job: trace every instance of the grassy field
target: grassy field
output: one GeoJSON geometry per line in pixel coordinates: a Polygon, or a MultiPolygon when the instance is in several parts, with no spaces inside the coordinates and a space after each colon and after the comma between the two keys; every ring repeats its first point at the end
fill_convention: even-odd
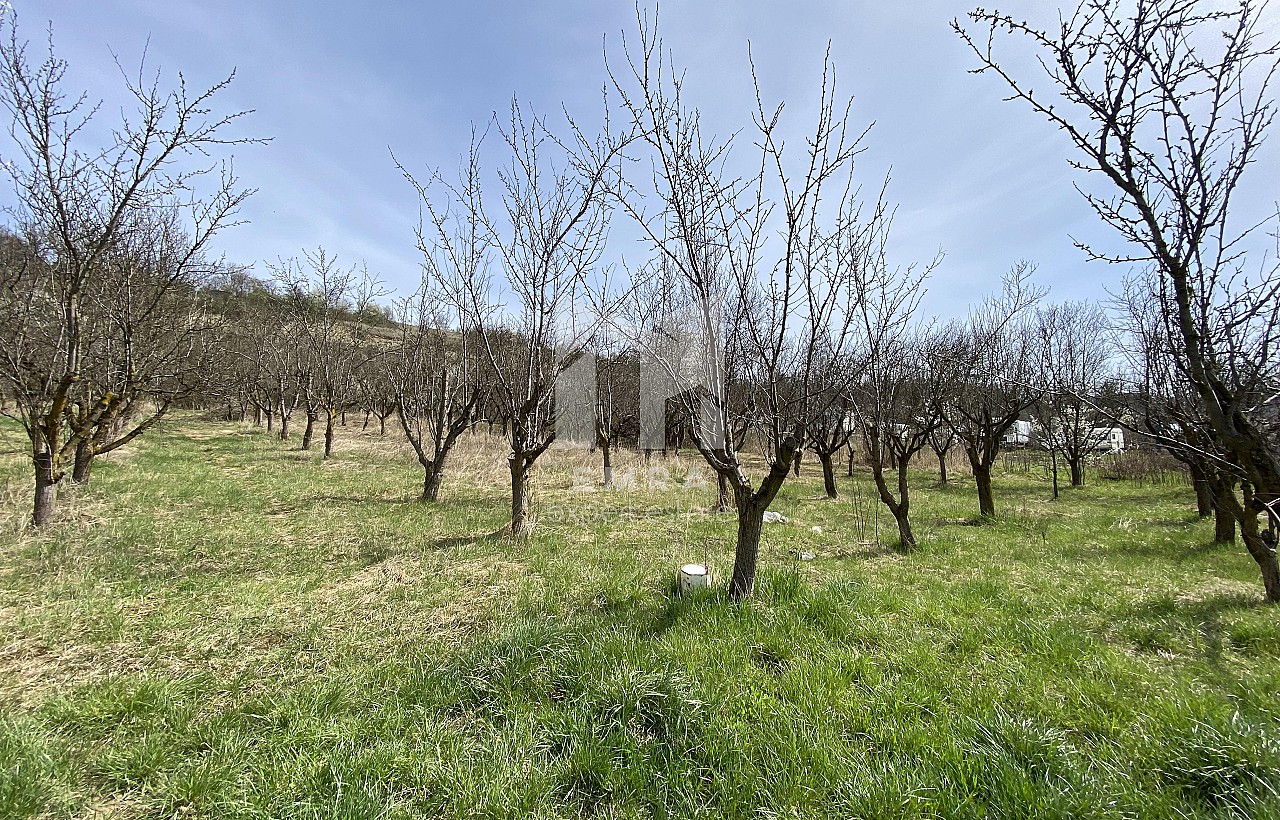
{"type": "Polygon", "coordinates": [[[1096,481],[1053,502],[1042,475],[1015,471],[997,479],[998,522],[977,524],[972,486],[931,487],[931,473],[916,476],[918,550],[900,555],[885,517],[877,544],[868,477],[841,478],[841,501],[823,501],[815,463],[773,505],[791,521],[766,526],[757,598],[736,606],[718,592],[683,598],[673,593],[675,566],[705,559],[723,582],[730,570],[732,519],[706,514],[715,490],[697,459],[622,460],[620,491],[595,488],[598,465],[589,454],[553,450],[535,477],[538,535],[519,545],[497,535],[507,513],[502,444],[470,436],[435,507],[415,501],[421,474],[400,442],[342,428],[335,457],[326,463],[249,427],[181,417],[98,466],[90,489],[63,492],[60,523],[38,534],[27,525],[30,477],[18,428],[0,429],[0,817],[765,817],[1280,817],[1280,613],[1261,604],[1261,582],[1242,546],[1210,546],[1211,527],[1193,517],[1189,488],[1096,481]]]}

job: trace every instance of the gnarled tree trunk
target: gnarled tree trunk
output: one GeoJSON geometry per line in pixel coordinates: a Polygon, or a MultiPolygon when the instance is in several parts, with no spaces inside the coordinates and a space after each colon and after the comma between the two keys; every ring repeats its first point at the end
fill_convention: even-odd
{"type": "Polygon", "coordinates": [[[92,441],[88,437],[79,442],[76,449],[72,475],[73,482],[80,485],[87,485],[90,481],[95,454],[92,441]]]}

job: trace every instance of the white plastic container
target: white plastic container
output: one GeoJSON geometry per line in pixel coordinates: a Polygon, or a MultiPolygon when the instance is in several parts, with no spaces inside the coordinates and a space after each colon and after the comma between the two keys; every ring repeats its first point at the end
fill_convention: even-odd
{"type": "Polygon", "coordinates": [[[689,594],[693,589],[707,588],[709,584],[709,573],[707,567],[701,564],[691,564],[681,566],[679,572],[679,586],[681,594],[689,594]]]}

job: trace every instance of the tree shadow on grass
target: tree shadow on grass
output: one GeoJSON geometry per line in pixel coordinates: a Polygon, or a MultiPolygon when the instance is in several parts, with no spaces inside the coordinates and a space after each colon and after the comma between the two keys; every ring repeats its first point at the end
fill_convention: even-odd
{"type": "Polygon", "coordinates": [[[510,530],[509,525],[505,525],[487,534],[449,536],[438,538],[430,543],[435,550],[446,551],[469,546],[473,546],[485,543],[497,543],[510,540],[510,530]]]}

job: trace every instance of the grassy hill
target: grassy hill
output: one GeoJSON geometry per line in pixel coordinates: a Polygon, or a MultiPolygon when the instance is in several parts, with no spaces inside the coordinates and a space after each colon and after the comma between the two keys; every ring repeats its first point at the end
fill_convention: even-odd
{"type": "Polygon", "coordinates": [[[730,568],[733,519],[707,513],[715,488],[698,459],[621,460],[621,490],[599,490],[595,456],[553,449],[534,477],[538,535],[518,545],[498,534],[507,513],[503,444],[477,435],[466,439],[435,507],[415,501],[421,478],[406,444],[344,427],[329,462],[252,429],[183,416],[96,467],[93,485],[62,506],[62,521],[38,534],[26,524],[29,474],[16,428],[0,431],[0,817],[1280,817],[1280,614],[1263,604],[1256,569],[1240,546],[1210,546],[1211,526],[1191,515],[1190,488],[1097,480],[1054,501],[1038,472],[1012,471],[997,478],[998,522],[977,524],[972,486],[931,487],[931,473],[916,475],[919,550],[903,555],[890,548],[893,522],[882,515],[878,541],[868,476],[841,479],[841,501],[823,501],[815,463],[773,505],[791,521],[766,526],[758,597],[736,606],[718,592],[681,598],[672,591],[678,563],[707,560],[722,583],[730,568]]]}

